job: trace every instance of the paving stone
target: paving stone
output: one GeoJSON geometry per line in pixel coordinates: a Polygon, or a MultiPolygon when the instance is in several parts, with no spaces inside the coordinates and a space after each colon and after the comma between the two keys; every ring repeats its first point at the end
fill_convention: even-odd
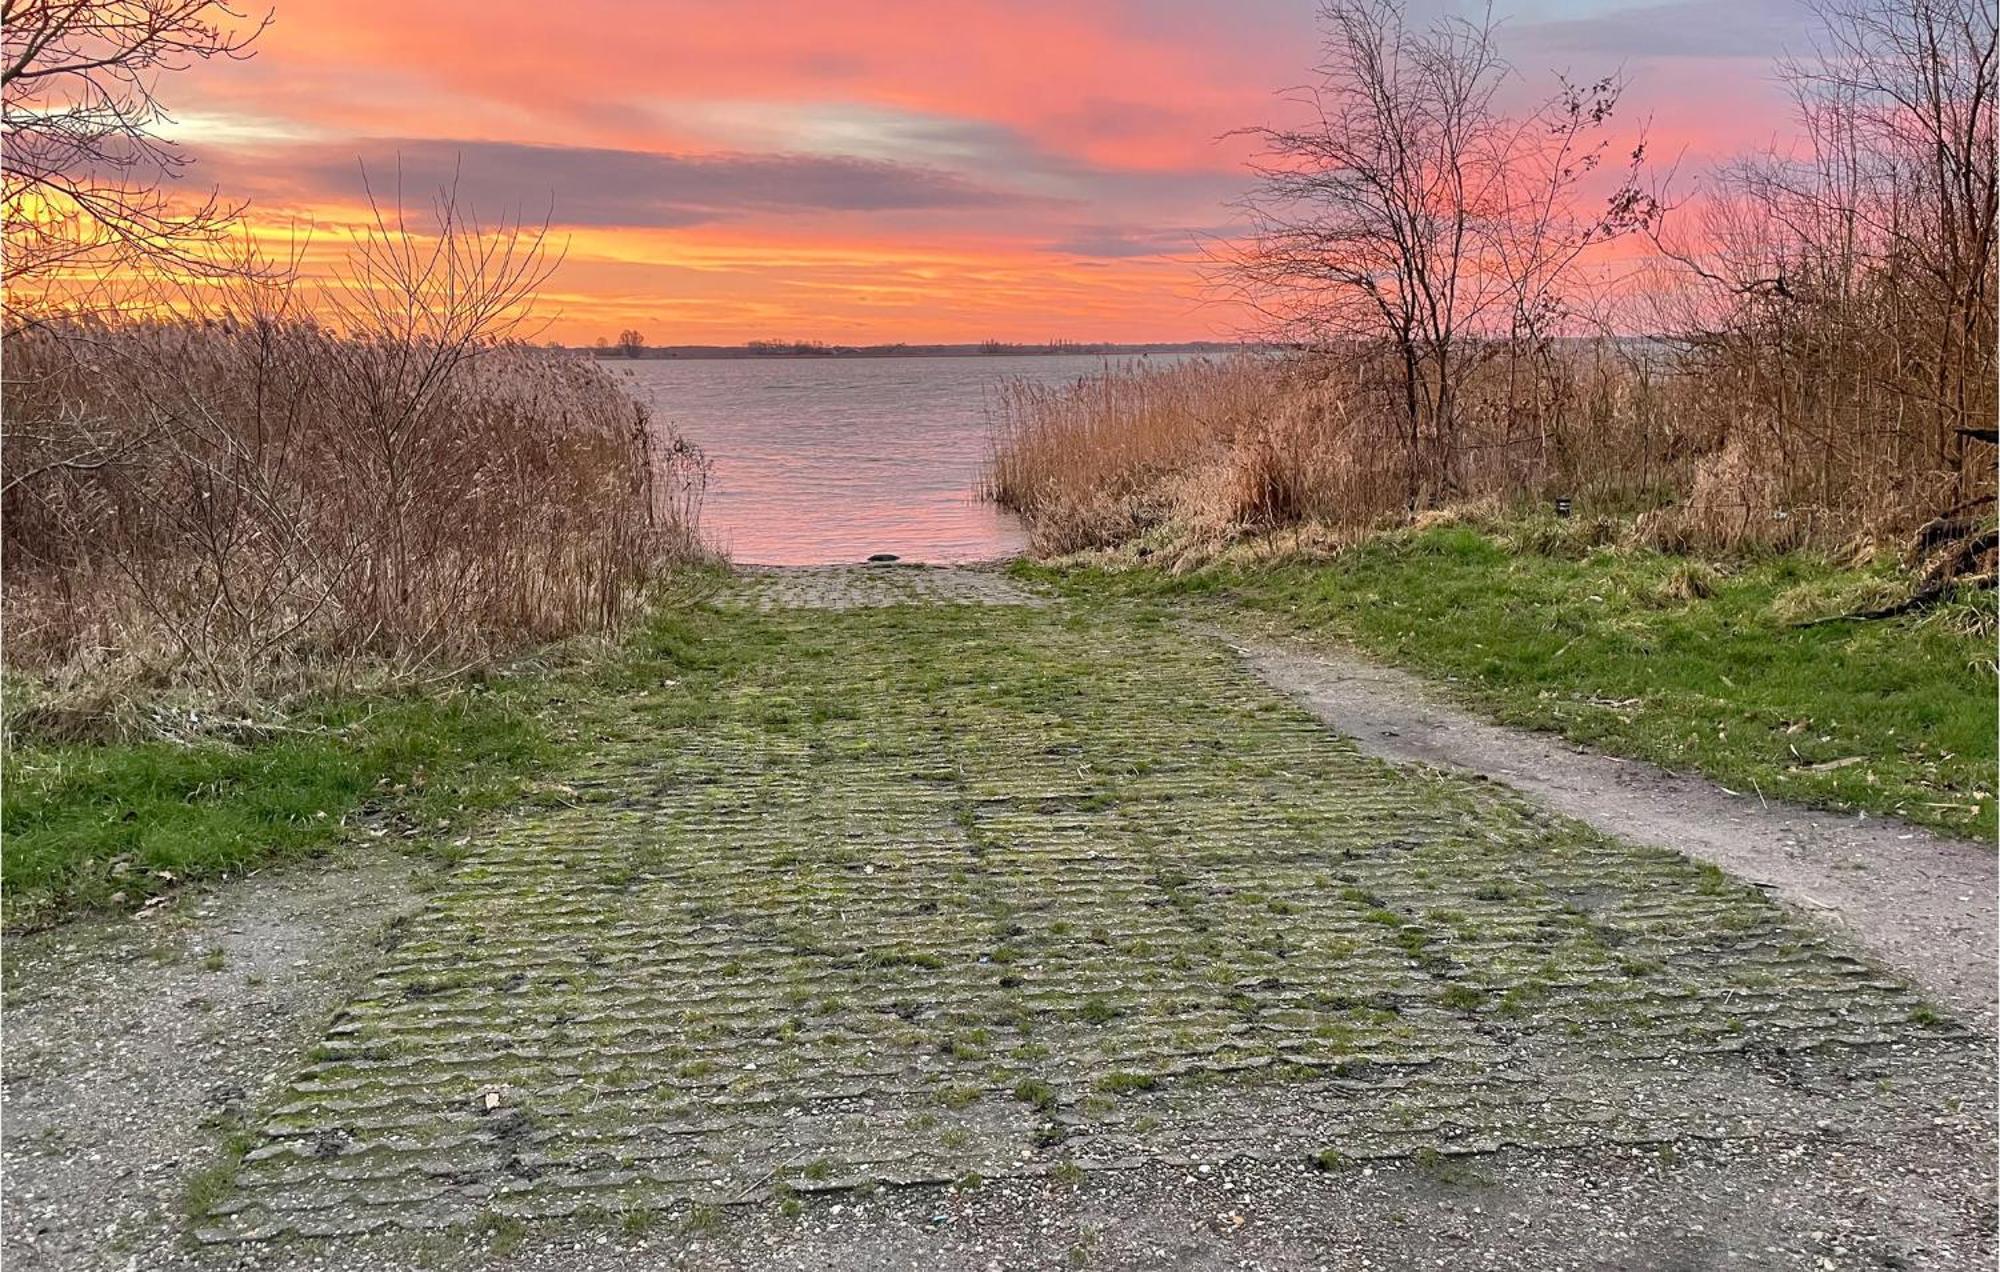
{"type": "Polygon", "coordinates": [[[724,601],[759,610],[876,608],[900,605],[1041,605],[1041,598],[1019,586],[996,568],[984,566],[930,567],[897,562],[850,566],[785,567],[747,567],[740,572],[734,587],[724,601]]]}
{"type": "Polygon", "coordinates": [[[1340,1162],[1703,1139],[1744,1140],[1807,1126],[1880,1135],[1929,1122],[1989,1079],[1988,1047],[1889,976],[1723,875],[1669,852],[1613,842],[1480,783],[1371,760],[1259,683],[1220,647],[1140,616],[1046,606],[992,572],[871,568],[750,574],[723,605],[778,645],[701,723],[662,731],[638,705],[570,781],[574,806],[512,815],[492,828],[421,913],[263,1121],[229,1196],[198,1226],[208,1241],[238,1241],[754,1200],[778,1192],[1251,1158],[1340,1162]]]}

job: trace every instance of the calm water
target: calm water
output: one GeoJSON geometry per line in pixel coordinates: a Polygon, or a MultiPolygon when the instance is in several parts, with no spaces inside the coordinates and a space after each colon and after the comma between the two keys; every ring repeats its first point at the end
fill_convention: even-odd
{"type": "Polygon", "coordinates": [[[807,564],[857,561],[887,551],[910,561],[957,562],[1005,557],[1020,550],[1026,538],[1016,519],[977,498],[977,482],[988,449],[986,406],[999,383],[1015,377],[1060,384],[1102,371],[1107,359],[1084,355],[1039,357],[935,357],[822,359],[644,360],[610,368],[621,376],[629,369],[632,389],[710,455],[714,465],[704,509],[704,528],[741,564],[807,564]]]}

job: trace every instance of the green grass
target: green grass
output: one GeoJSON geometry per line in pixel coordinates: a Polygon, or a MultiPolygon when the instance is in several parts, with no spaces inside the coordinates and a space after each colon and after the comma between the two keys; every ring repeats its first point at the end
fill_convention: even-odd
{"type": "Polygon", "coordinates": [[[1606,750],[1708,775],[1734,790],[1837,809],[1889,814],[1988,840],[1996,834],[1994,640],[1947,622],[1912,618],[1799,625],[1800,616],[1837,613],[1890,583],[1883,573],[1840,568],[1812,556],[1790,555],[1713,566],[1644,550],[1562,550],[1560,535],[1538,536],[1556,551],[1515,551],[1496,533],[1453,526],[1385,536],[1325,562],[1260,566],[1224,565],[1177,575],[1149,569],[1016,567],[1076,595],[1141,597],[1193,608],[1207,618],[1338,640],[1429,675],[1503,722],[1553,731],[1606,750]]]}
{"type": "Polygon", "coordinates": [[[82,907],[134,905],[178,883],[210,878],[325,849],[346,833],[351,815],[368,800],[396,808],[408,822],[432,829],[507,793],[511,776],[532,771],[554,752],[539,719],[509,711],[506,696],[460,693],[440,698],[326,703],[299,713],[292,726],[324,732],[271,734],[252,744],[157,742],[20,747],[7,757],[2,810],[7,849],[0,867],[10,923],[41,921],[82,907]]]}
{"type": "Polygon", "coordinates": [[[702,713],[708,688],[736,659],[755,655],[754,647],[703,638],[717,618],[702,608],[665,609],[616,652],[565,669],[504,677],[434,693],[330,699],[293,711],[286,730],[265,732],[252,741],[19,744],[5,756],[0,816],[6,849],[0,865],[7,928],[42,926],[90,909],[131,909],[175,887],[326,852],[344,841],[372,837],[451,852],[451,845],[482,812],[530,797],[533,776],[587,743],[588,723],[611,700],[643,694],[648,718],[667,728],[702,713]]]}
{"type": "Polygon", "coordinates": [[[224,1135],[213,1160],[193,1172],[184,1184],[182,1201],[184,1212],[190,1221],[197,1222],[207,1217],[211,1210],[231,1193],[244,1156],[255,1143],[255,1137],[246,1127],[231,1124],[224,1135]]]}

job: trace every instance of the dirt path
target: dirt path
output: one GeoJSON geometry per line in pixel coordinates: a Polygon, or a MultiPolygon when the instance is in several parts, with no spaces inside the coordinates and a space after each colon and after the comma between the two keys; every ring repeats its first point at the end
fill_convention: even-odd
{"type": "Polygon", "coordinates": [[[740,655],[722,686],[694,703],[653,686],[612,715],[562,805],[506,815],[424,902],[317,1045],[260,1105],[231,1184],[195,1217],[185,1261],[201,1267],[367,1269],[1266,1267],[1960,1267],[1992,1259],[1992,1064],[1987,1041],[1755,890],[1675,853],[1612,839],[1486,782],[1370,758],[1255,677],[1225,646],[1118,607],[1044,602],[983,571],[755,573],[725,595],[704,639],[740,655]]]}
{"type": "Polygon", "coordinates": [[[1437,765],[1501,782],[1611,835],[1665,847],[1714,864],[1841,929],[1869,952],[1990,1033],[1996,1018],[1996,933],[2000,931],[2000,872],[1993,846],[1956,840],[1902,822],[1844,816],[1731,792],[1707,780],[1579,748],[1555,736],[1491,724],[1457,708],[1415,676],[1341,651],[1227,637],[1261,676],[1370,753],[1394,761],[1437,765]]]}

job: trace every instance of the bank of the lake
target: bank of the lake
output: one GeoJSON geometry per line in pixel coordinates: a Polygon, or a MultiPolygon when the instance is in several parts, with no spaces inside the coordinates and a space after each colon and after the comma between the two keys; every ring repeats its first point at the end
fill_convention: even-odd
{"type": "Polygon", "coordinates": [[[1836,616],[1898,591],[1893,569],[1847,567],[1804,552],[1709,561],[1634,548],[1582,546],[1553,526],[1450,525],[1388,533],[1329,557],[1310,559],[1241,551],[1181,572],[1156,567],[1141,545],[1015,568],[1071,594],[1142,597],[1213,622],[1346,645],[1431,678],[1502,723],[1545,729],[1605,751],[1704,775],[1747,794],[1869,815],[1888,815],[1989,842],[1995,835],[1995,653],[1990,592],[1891,620],[1839,620],[1836,616]]]}

